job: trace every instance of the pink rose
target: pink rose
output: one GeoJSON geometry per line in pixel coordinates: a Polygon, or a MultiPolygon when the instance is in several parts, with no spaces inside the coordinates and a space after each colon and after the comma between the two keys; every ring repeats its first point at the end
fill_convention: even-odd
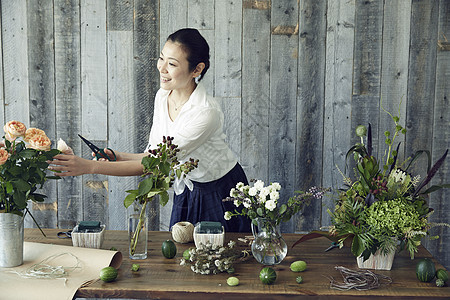
{"type": "Polygon", "coordinates": [[[9,157],[9,152],[2,148],[0,148],[0,165],[2,165],[7,161],[9,157]]]}
{"type": "Polygon", "coordinates": [[[7,139],[10,141],[14,141],[17,137],[24,136],[24,135],[26,131],[26,126],[22,123],[18,121],[13,120],[8,122],[4,125],[5,137],[7,139]]]}
{"type": "Polygon", "coordinates": [[[40,129],[36,128],[30,128],[28,129],[27,129],[24,136],[24,140],[27,142],[35,136],[38,135],[46,135],[44,131],[40,129]]]}
{"type": "Polygon", "coordinates": [[[51,142],[49,138],[45,135],[36,135],[34,136],[28,140],[29,145],[26,147],[31,148],[32,148],[36,150],[43,151],[49,151],[51,146],[51,142]]]}

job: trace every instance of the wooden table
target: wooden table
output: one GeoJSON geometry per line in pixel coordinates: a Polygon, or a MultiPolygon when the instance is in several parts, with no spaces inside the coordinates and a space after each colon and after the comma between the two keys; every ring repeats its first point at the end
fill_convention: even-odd
{"type": "MultiPolygon", "coordinates": [[[[391,271],[374,271],[392,278],[393,283],[368,291],[341,291],[330,288],[330,275],[341,282],[341,276],[334,266],[343,266],[353,269],[357,269],[356,261],[348,248],[334,249],[328,252],[323,252],[331,243],[325,238],[310,240],[298,245],[294,249],[290,246],[302,235],[294,234],[283,234],[289,247],[287,256],[280,265],[274,267],[278,277],[274,285],[263,285],[258,278],[262,266],[252,258],[234,265],[236,272],[232,275],[225,273],[214,275],[202,275],[193,273],[188,266],[179,266],[183,251],[195,245],[191,244],[177,244],[178,253],[175,259],[165,259],[161,253],[161,245],[164,240],[172,238],[170,232],[149,232],[149,256],[146,260],[133,261],[128,258],[127,232],[123,231],[106,231],[103,249],[114,247],[123,253],[124,258],[117,280],[110,283],[98,282],[78,290],[75,297],[96,298],[171,299],[271,299],[285,298],[332,299],[366,299],[370,297],[376,298],[407,299],[450,299],[450,288],[448,284],[443,288],[436,287],[435,282],[425,283],[418,281],[415,274],[416,260],[411,261],[406,252],[397,254],[391,271]],[[289,267],[294,260],[305,260],[308,266],[306,271],[299,273],[292,272],[289,267]],[[240,282],[239,286],[231,287],[226,284],[226,279],[231,276],[239,277],[240,282]],[[131,272],[131,263],[139,263],[141,267],[138,273],[131,272]],[[303,284],[297,284],[295,280],[299,274],[304,278],[303,284]]],[[[43,229],[48,237],[43,237],[37,229],[25,229],[25,241],[67,245],[71,245],[71,239],[60,239],[56,238],[57,229],[43,229]]],[[[415,259],[432,256],[426,249],[420,247],[415,259]]],[[[226,233],[226,240],[236,240],[246,234],[226,233]]],[[[443,267],[435,261],[437,269],[443,267]]]]}

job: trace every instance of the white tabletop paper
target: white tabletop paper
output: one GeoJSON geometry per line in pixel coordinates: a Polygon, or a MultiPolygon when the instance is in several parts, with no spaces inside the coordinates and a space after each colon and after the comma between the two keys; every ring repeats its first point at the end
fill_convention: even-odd
{"type": "Polygon", "coordinates": [[[24,242],[24,261],[23,265],[12,268],[0,268],[0,299],[6,299],[10,300],[21,299],[38,299],[53,300],[72,299],[79,288],[83,285],[99,278],[100,269],[110,265],[119,268],[122,261],[122,256],[120,252],[87,248],[46,244],[38,243],[24,242]],[[45,259],[58,254],[63,254],[53,261],[52,265],[68,267],[76,265],[78,258],[80,267],[68,273],[67,280],[61,279],[48,279],[24,278],[16,273],[23,273],[34,264],[42,262],[45,259]]]}

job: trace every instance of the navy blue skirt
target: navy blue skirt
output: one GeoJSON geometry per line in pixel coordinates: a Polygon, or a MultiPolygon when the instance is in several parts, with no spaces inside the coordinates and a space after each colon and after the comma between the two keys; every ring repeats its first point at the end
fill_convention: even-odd
{"type": "Polygon", "coordinates": [[[245,173],[238,162],[236,166],[220,179],[214,181],[202,183],[193,181],[193,189],[192,191],[186,186],[182,194],[174,196],[173,206],[170,223],[170,228],[176,223],[182,221],[188,221],[194,225],[198,222],[203,221],[214,221],[222,223],[226,232],[251,232],[251,221],[247,217],[237,216],[233,217],[228,222],[224,218],[225,211],[234,211],[236,208],[232,201],[221,201],[230,195],[230,190],[235,187],[238,182],[243,182],[246,186],[248,183],[245,173]]]}

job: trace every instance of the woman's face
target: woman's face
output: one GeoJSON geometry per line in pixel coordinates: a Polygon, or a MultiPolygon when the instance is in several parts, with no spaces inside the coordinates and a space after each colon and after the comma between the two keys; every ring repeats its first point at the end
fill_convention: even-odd
{"type": "Polygon", "coordinates": [[[196,76],[195,71],[189,71],[189,64],[187,58],[187,53],[182,48],[179,43],[175,43],[171,41],[167,41],[162,50],[157,65],[157,67],[160,73],[160,80],[161,88],[168,90],[172,90],[190,88],[194,82],[193,80],[196,76]]]}

